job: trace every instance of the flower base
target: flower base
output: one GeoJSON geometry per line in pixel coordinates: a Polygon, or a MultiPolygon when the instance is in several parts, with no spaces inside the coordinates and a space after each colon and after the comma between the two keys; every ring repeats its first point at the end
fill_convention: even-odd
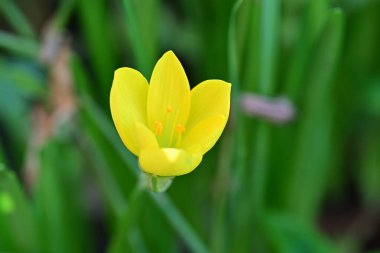
{"type": "Polygon", "coordinates": [[[165,192],[170,186],[171,185],[174,178],[175,177],[165,177],[153,175],[152,174],[142,173],[143,174],[142,177],[145,184],[148,189],[154,192],[165,192]]]}

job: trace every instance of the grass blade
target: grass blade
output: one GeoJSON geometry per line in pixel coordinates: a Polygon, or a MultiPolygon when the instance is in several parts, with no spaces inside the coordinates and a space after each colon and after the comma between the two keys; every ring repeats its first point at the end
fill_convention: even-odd
{"type": "Polygon", "coordinates": [[[97,0],[91,1],[90,7],[88,1],[84,0],[78,0],[77,6],[79,10],[79,15],[86,45],[91,62],[92,68],[95,74],[95,86],[99,90],[97,99],[101,101],[103,106],[108,105],[108,96],[112,80],[113,72],[116,66],[116,55],[114,42],[112,39],[110,20],[106,14],[106,1],[102,0],[97,0]]]}
{"type": "MultiPolygon", "coordinates": [[[[263,2],[261,24],[261,45],[259,82],[257,89],[258,92],[263,95],[273,95],[275,88],[275,71],[276,53],[278,49],[278,27],[280,15],[280,1],[275,0],[273,1],[267,1],[263,2]]],[[[253,150],[253,154],[251,162],[252,176],[250,185],[252,186],[251,197],[255,215],[260,215],[264,207],[264,197],[266,185],[266,176],[268,169],[269,148],[270,138],[270,126],[265,122],[261,121],[257,123],[256,139],[253,150]]]]}
{"type": "Polygon", "coordinates": [[[308,221],[312,220],[315,216],[318,210],[318,206],[325,189],[323,184],[326,180],[326,172],[328,172],[330,139],[332,119],[331,101],[332,85],[332,80],[340,49],[343,32],[343,15],[340,9],[335,9],[330,12],[328,20],[324,27],[324,31],[321,36],[315,52],[311,59],[314,59],[307,83],[308,89],[305,99],[305,103],[304,113],[297,133],[296,142],[294,166],[294,173],[289,181],[291,184],[289,188],[288,203],[291,211],[301,219],[308,221]]]}
{"type": "Polygon", "coordinates": [[[83,192],[81,178],[80,156],[77,149],[68,143],[57,139],[53,139],[43,147],[40,157],[41,168],[36,191],[37,212],[38,214],[40,231],[44,239],[43,248],[42,252],[61,253],[67,252],[78,253],[87,252],[89,245],[85,244],[90,242],[89,234],[86,228],[86,220],[82,208],[83,201],[79,192],[83,192]]]}
{"type": "Polygon", "coordinates": [[[17,252],[29,252],[36,253],[41,252],[39,246],[39,238],[35,218],[33,215],[32,205],[26,197],[17,178],[14,173],[0,166],[0,248],[2,251],[17,252]]]}
{"type": "Polygon", "coordinates": [[[0,48],[3,48],[11,52],[24,57],[27,57],[36,59],[38,55],[39,51],[39,45],[33,40],[19,36],[14,35],[3,31],[0,31],[0,48]]]}
{"type": "Polygon", "coordinates": [[[0,9],[3,13],[3,14],[7,19],[8,21],[17,32],[22,36],[24,36],[30,38],[34,38],[36,37],[32,27],[31,27],[29,22],[23,14],[16,5],[15,1],[9,0],[4,0],[0,1],[0,9]]]}
{"type": "Polygon", "coordinates": [[[155,62],[157,55],[156,57],[157,34],[156,30],[157,22],[151,17],[156,17],[155,13],[158,9],[156,0],[149,0],[144,2],[144,6],[136,6],[137,1],[127,0],[123,0],[124,13],[128,30],[127,30],[135,58],[140,71],[147,77],[148,77],[151,72],[153,68],[153,63],[155,62]],[[146,31],[145,36],[141,31],[146,31]],[[147,25],[143,26],[145,22],[147,25]]]}

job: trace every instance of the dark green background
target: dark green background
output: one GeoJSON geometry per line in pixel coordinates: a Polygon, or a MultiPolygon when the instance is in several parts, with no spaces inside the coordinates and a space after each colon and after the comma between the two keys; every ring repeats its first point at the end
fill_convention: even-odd
{"type": "Polygon", "coordinates": [[[0,252],[40,253],[129,252],[273,252],[300,253],[339,252],[343,253],[374,252],[380,248],[380,2],[373,0],[247,0],[234,2],[230,0],[192,0],[170,1],[148,0],[78,0],[52,1],[0,0],[0,252]],[[142,72],[148,80],[155,63],[166,50],[173,50],[184,66],[192,86],[206,79],[222,79],[232,83],[232,105],[230,122],[218,143],[205,157],[201,165],[191,174],[176,178],[166,194],[136,193],[138,169],[135,157],[124,148],[111,121],[108,98],[114,70],[122,66],[132,67],[142,72]],[[65,39],[53,52],[61,52],[62,46],[71,52],[57,73],[72,77],[70,96],[75,98],[76,114],[68,120],[57,114],[52,132],[36,146],[31,145],[39,132],[47,127],[37,116],[36,110],[45,111],[49,118],[56,110],[57,97],[51,96],[55,81],[53,69],[60,57],[47,64],[40,59],[47,27],[65,39]],[[269,98],[286,97],[293,103],[297,113],[293,121],[281,125],[241,112],[239,97],[244,91],[269,98]],[[127,231],[117,236],[121,223],[126,223],[127,231]],[[35,176],[26,169],[32,159],[35,176]]]}

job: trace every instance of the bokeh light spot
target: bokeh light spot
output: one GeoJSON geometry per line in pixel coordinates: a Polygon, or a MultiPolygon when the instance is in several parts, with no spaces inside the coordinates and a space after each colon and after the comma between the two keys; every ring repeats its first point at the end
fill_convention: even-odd
{"type": "Polygon", "coordinates": [[[10,195],[8,193],[4,192],[0,192],[0,211],[1,213],[10,214],[14,209],[14,202],[10,195]]]}

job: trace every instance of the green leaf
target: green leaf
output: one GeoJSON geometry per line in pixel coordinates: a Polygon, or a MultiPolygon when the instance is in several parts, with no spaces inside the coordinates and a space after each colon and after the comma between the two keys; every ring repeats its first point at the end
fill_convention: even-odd
{"type": "Polygon", "coordinates": [[[147,0],[143,2],[128,0],[123,0],[123,14],[125,18],[125,24],[127,29],[128,35],[137,64],[139,71],[145,75],[148,78],[153,68],[154,64],[157,59],[158,29],[158,24],[157,20],[158,16],[158,5],[159,1],[155,0],[147,0]]]}
{"type": "Polygon", "coordinates": [[[78,0],[77,6],[79,10],[79,17],[81,28],[81,33],[83,33],[86,49],[89,54],[90,62],[95,78],[93,87],[99,91],[96,94],[102,105],[108,104],[108,94],[112,82],[113,72],[115,70],[117,55],[115,49],[115,42],[113,39],[114,34],[111,33],[113,25],[107,11],[110,8],[107,8],[108,1],[102,0],[93,0],[90,5],[87,0],[78,0]]]}
{"type": "Polygon", "coordinates": [[[380,148],[380,136],[378,132],[379,124],[374,124],[374,126],[366,131],[366,132],[361,145],[360,146],[361,155],[360,164],[358,170],[358,181],[359,187],[364,204],[367,207],[365,208],[377,210],[380,206],[379,194],[380,190],[380,148]]]}
{"type": "Polygon", "coordinates": [[[21,11],[17,6],[14,1],[10,0],[4,0],[0,1],[0,9],[4,16],[7,20],[20,35],[25,37],[34,38],[35,34],[32,27],[30,25],[28,21],[21,11]]]}
{"type": "Polygon", "coordinates": [[[18,55],[24,57],[32,58],[36,59],[38,55],[39,51],[39,45],[34,40],[11,34],[11,33],[0,31],[0,48],[2,48],[18,55]]]}
{"type": "Polygon", "coordinates": [[[86,226],[86,219],[84,214],[83,197],[81,194],[84,190],[84,184],[82,180],[81,160],[77,149],[71,144],[66,141],[57,139],[52,139],[43,147],[40,157],[40,170],[35,194],[40,232],[44,240],[42,252],[61,253],[71,252],[74,253],[80,253],[87,252],[91,238],[89,231],[86,226]]]}
{"type": "Polygon", "coordinates": [[[322,236],[312,227],[308,227],[306,224],[298,222],[294,217],[278,213],[268,213],[264,218],[261,226],[266,240],[274,252],[285,253],[332,253],[336,251],[330,242],[322,236]]]}
{"type": "Polygon", "coordinates": [[[291,59],[287,73],[285,85],[286,93],[291,99],[298,101],[298,96],[301,94],[304,82],[304,79],[309,67],[308,61],[310,54],[314,48],[313,47],[316,41],[322,32],[328,13],[329,0],[323,0],[319,1],[309,1],[302,21],[302,29],[300,33],[300,37],[297,44],[294,48],[294,55],[291,59]]]}
{"type": "Polygon", "coordinates": [[[46,94],[46,87],[45,83],[46,80],[41,68],[34,62],[28,61],[16,61],[8,62],[0,58],[0,78],[7,80],[8,89],[10,89],[24,98],[32,99],[35,100],[44,97],[46,94]]]}
{"type": "Polygon", "coordinates": [[[1,251],[14,252],[27,252],[36,253],[40,252],[38,233],[35,218],[33,215],[32,205],[25,195],[16,176],[13,172],[2,167],[0,167],[0,247],[1,251]]]}
{"type": "Polygon", "coordinates": [[[328,19],[324,26],[324,30],[319,39],[314,54],[310,56],[311,66],[308,72],[307,85],[307,89],[304,95],[304,107],[300,116],[294,147],[293,173],[289,177],[289,190],[287,199],[289,209],[300,218],[308,222],[312,221],[317,213],[319,208],[321,199],[326,189],[326,184],[330,164],[331,132],[333,121],[332,101],[333,83],[332,83],[339,54],[343,33],[343,12],[337,8],[330,11],[328,19]]]}

